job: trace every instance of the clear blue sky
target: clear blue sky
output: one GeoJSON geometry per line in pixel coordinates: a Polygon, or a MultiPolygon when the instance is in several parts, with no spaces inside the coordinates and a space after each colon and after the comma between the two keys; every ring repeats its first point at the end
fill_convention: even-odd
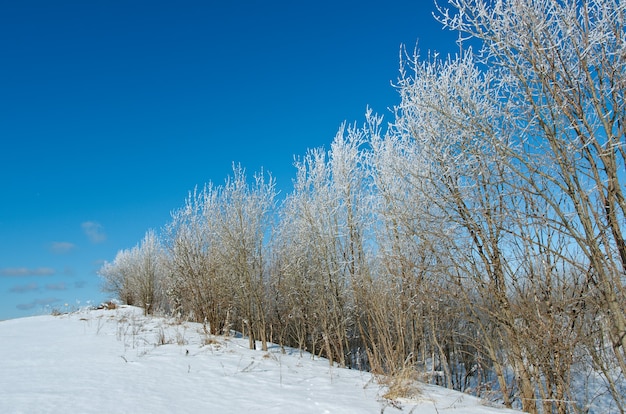
{"type": "Polygon", "coordinates": [[[389,83],[397,79],[400,43],[412,49],[419,39],[420,50],[454,51],[455,33],[443,31],[432,15],[433,1],[247,1],[76,1],[20,0],[0,4],[0,285],[0,319],[19,317],[105,300],[96,272],[104,260],[112,261],[118,250],[136,245],[150,227],[158,230],[169,221],[170,211],[181,206],[189,190],[210,181],[221,184],[237,161],[251,174],[263,167],[275,176],[283,193],[291,188],[293,155],[303,155],[307,148],[329,145],[343,120],[361,122],[367,105],[386,116],[399,97],[389,83]]]}

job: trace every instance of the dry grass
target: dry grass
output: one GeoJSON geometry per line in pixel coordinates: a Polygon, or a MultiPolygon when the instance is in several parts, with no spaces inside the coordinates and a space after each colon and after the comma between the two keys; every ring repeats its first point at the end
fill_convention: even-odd
{"type": "Polygon", "coordinates": [[[418,384],[416,371],[411,368],[404,368],[398,373],[392,376],[389,376],[379,379],[379,383],[386,386],[389,390],[382,396],[386,399],[391,400],[396,400],[400,398],[414,398],[420,395],[420,390],[418,384]]]}
{"type": "Polygon", "coordinates": [[[221,342],[214,338],[210,337],[205,337],[203,341],[203,345],[210,345],[221,346],[221,342]]]}
{"type": "Polygon", "coordinates": [[[108,301],[108,302],[103,303],[97,307],[97,309],[101,309],[112,310],[116,309],[118,307],[116,303],[112,301],[108,301]]]}

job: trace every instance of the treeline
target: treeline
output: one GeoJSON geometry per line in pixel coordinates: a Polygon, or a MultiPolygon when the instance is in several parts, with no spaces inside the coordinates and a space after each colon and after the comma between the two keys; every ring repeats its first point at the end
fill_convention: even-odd
{"type": "Polygon", "coordinates": [[[250,347],[271,342],[308,351],[344,366],[368,370],[391,378],[391,388],[401,394],[405,379],[417,377],[533,412],[585,412],[606,409],[624,413],[626,389],[626,261],[624,181],[626,177],[625,117],[626,68],[625,5],[616,0],[573,1],[531,0],[512,1],[450,0],[452,11],[440,13],[441,24],[482,46],[475,54],[470,47],[444,59],[405,54],[397,87],[401,99],[388,126],[368,109],[363,126],[342,125],[329,150],[314,149],[297,161],[293,192],[278,200],[272,177],[262,172],[250,178],[239,165],[223,185],[209,184],[192,192],[160,233],[150,231],[135,248],[122,251],[101,269],[106,288],[125,302],[203,322],[214,335],[236,330],[250,337],[250,347]]]}

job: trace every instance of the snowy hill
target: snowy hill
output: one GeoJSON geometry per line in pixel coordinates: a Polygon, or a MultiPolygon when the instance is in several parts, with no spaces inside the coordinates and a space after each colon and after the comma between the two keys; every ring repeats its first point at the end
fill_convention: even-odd
{"type": "Polygon", "coordinates": [[[0,413],[207,413],[218,412],[241,413],[394,413],[398,412],[429,413],[511,413],[515,411],[489,407],[479,400],[468,395],[429,385],[421,385],[419,394],[412,399],[390,402],[381,396],[386,392],[368,373],[332,367],[323,359],[312,359],[310,354],[288,349],[283,353],[278,346],[272,346],[268,352],[249,350],[246,339],[206,336],[200,324],[175,322],[169,319],[144,317],[140,308],[125,307],[114,310],[86,310],[64,315],[26,318],[0,322],[0,413]]]}

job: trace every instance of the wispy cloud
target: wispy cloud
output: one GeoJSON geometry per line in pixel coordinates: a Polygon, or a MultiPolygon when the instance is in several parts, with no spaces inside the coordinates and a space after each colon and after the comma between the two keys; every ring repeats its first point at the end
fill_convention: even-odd
{"type": "Polygon", "coordinates": [[[89,239],[93,243],[100,243],[106,241],[106,235],[101,224],[97,222],[92,221],[82,222],[81,226],[85,234],[89,239]]]}
{"type": "Polygon", "coordinates": [[[68,253],[76,248],[76,245],[72,243],[68,242],[52,242],[49,247],[49,249],[52,253],[57,254],[64,254],[68,253]]]}
{"type": "Polygon", "coordinates": [[[67,288],[65,284],[66,283],[60,282],[58,283],[50,284],[46,284],[45,287],[46,290],[59,291],[66,290],[67,288]]]}
{"type": "Polygon", "coordinates": [[[45,298],[41,299],[37,299],[31,302],[16,305],[16,308],[20,310],[30,310],[38,306],[47,306],[53,303],[60,302],[61,300],[62,299],[54,298],[45,298]]]}
{"type": "Polygon", "coordinates": [[[74,282],[74,287],[77,288],[84,288],[87,284],[87,282],[83,280],[82,280],[74,282]]]}
{"type": "Polygon", "coordinates": [[[54,275],[55,273],[54,269],[46,267],[33,268],[19,267],[17,268],[0,268],[0,276],[13,277],[38,276],[47,276],[54,275]]]}
{"type": "Polygon", "coordinates": [[[13,286],[9,291],[9,292],[16,293],[23,293],[30,292],[38,290],[38,285],[35,283],[29,283],[31,284],[13,286]]]}

